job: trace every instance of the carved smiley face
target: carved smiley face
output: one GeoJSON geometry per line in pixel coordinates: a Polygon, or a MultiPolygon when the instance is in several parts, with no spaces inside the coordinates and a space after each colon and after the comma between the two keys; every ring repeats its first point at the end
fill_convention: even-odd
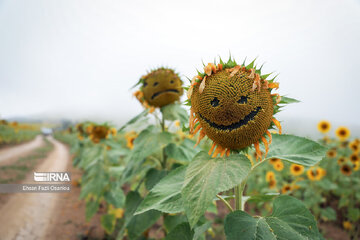
{"type": "Polygon", "coordinates": [[[231,77],[229,72],[223,70],[212,75],[206,79],[206,87],[200,95],[199,91],[199,87],[195,87],[191,98],[192,108],[207,136],[222,147],[232,149],[242,149],[256,142],[265,134],[271,123],[274,109],[273,102],[269,90],[264,88],[259,91],[252,91],[253,80],[248,77],[249,74],[243,71],[239,71],[235,75],[231,77]]]}
{"type": "Polygon", "coordinates": [[[161,68],[153,71],[144,77],[142,89],[145,99],[151,106],[160,107],[164,106],[179,100],[182,93],[183,95],[182,82],[178,75],[174,71],[170,69],[165,69],[161,68]]]}

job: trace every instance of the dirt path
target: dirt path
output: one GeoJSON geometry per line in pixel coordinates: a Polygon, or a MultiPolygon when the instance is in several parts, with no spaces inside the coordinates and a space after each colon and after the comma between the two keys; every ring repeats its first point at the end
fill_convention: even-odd
{"type": "MultiPolygon", "coordinates": [[[[12,196],[0,210],[0,240],[24,239],[29,240],[36,239],[46,239],[44,235],[45,235],[51,221],[51,218],[58,199],[61,198],[63,193],[17,193],[12,196]]],[[[49,137],[48,140],[54,145],[54,149],[44,161],[37,167],[35,171],[44,172],[58,171],[59,172],[67,170],[67,165],[70,158],[69,152],[65,145],[49,137]]],[[[23,183],[33,183],[32,175],[30,176],[23,183]]]]}
{"type": "Polygon", "coordinates": [[[35,149],[44,145],[43,137],[41,135],[37,135],[35,139],[29,142],[18,145],[13,147],[9,147],[4,149],[0,149],[0,165],[3,165],[11,163],[11,161],[18,158],[26,155],[35,149]]]}

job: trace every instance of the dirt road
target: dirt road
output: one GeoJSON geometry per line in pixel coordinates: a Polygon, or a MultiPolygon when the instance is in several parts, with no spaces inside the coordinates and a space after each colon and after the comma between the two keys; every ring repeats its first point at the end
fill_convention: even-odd
{"type": "Polygon", "coordinates": [[[44,145],[43,137],[39,134],[35,139],[29,142],[21,144],[16,146],[3,149],[0,149],[0,165],[2,165],[9,164],[12,160],[17,159],[28,154],[35,149],[44,145]]]}
{"type": "MultiPolygon", "coordinates": [[[[48,228],[51,223],[52,215],[55,209],[57,200],[62,197],[62,193],[18,193],[11,196],[11,197],[0,210],[0,239],[3,240],[24,239],[28,240],[39,239],[47,239],[45,235],[48,228]]],[[[49,137],[48,140],[54,145],[54,149],[44,161],[34,170],[40,172],[57,172],[66,171],[67,165],[70,158],[69,152],[65,145],[49,137]]],[[[23,183],[34,183],[31,173],[23,183]]]]}

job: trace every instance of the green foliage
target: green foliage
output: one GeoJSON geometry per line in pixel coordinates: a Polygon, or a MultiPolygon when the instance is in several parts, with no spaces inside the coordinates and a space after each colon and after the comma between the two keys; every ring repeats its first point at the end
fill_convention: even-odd
{"type": "Polygon", "coordinates": [[[186,166],[180,167],[172,171],[157,184],[151,190],[144,200],[140,205],[136,212],[138,214],[154,209],[164,212],[169,213],[177,213],[183,211],[183,201],[181,197],[181,188],[183,184],[185,176],[186,166]]]}
{"type": "Polygon", "coordinates": [[[183,108],[182,108],[180,104],[176,103],[174,103],[162,107],[161,110],[162,113],[165,120],[175,121],[178,120],[184,125],[184,124],[188,123],[189,115],[188,117],[187,111],[183,108]]]}
{"type": "Polygon", "coordinates": [[[211,158],[206,152],[200,152],[195,156],[193,161],[191,162],[186,170],[185,181],[182,190],[182,194],[186,215],[188,216],[189,222],[192,227],[196,224],[199,219],[205,212],[210,205],[217,193],[230,189],[244,181],[251,168],[251,164],[248,158],[243,155],[232,155],[226,158],[219,157],[217,158],[211,158]]]}
{"type": "Polygon", "coordinates": [[[225,232],[228,240],[237,239],[241,236],[241,239],[248,240],[273,239],[290,239],[295,240],[322,239],[318,231],[315,219],[310,212],[301,201],[289,196],[280,196],[274,200],[274,208],[272,214],[267,217],[253,217],[242,211],[236,211],[228,215],[225,220],[225,232]]]}
{"type": "Polygon", "coordinates": [[[326,153],[327,148],[311,140],[301,137],[290,135],[286,135],[272,134],[272,143],[268,153],[266,159],[277,158],[288,161],[294,163],[307,166],[312,166],[322,160],[326,153]]]}

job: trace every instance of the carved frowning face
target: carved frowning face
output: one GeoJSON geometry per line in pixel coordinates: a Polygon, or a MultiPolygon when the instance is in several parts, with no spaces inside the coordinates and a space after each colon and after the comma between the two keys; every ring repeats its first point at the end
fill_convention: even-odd
{"type": "Polygon", "coordinates": [[[271,123],[274,110],[273,103],[269,90],[264,88],[259,91],[252,91],[254,81],[248,77],[250,74],[245,71],[240,71],[231,77],[229,72],[223,70],[211,75],[206,80],[206,85],[201,95],[199,92],[199,84],[195,87],[191,98],[192,108],[207,136],[216,143],[225,148],[236,149],[242,149],[256,142],[265,134],[271,123]]]}
{"type": "Polygon", "coordinates": [[[144,77],[142,89],[145,99],[151,106],[160,107],[164,106],[179,100],[180,97],[183,93],[182,82],[178,75],[174,71],[170,69],[159,69],[154,71],[153,71],[144,77]]]}

